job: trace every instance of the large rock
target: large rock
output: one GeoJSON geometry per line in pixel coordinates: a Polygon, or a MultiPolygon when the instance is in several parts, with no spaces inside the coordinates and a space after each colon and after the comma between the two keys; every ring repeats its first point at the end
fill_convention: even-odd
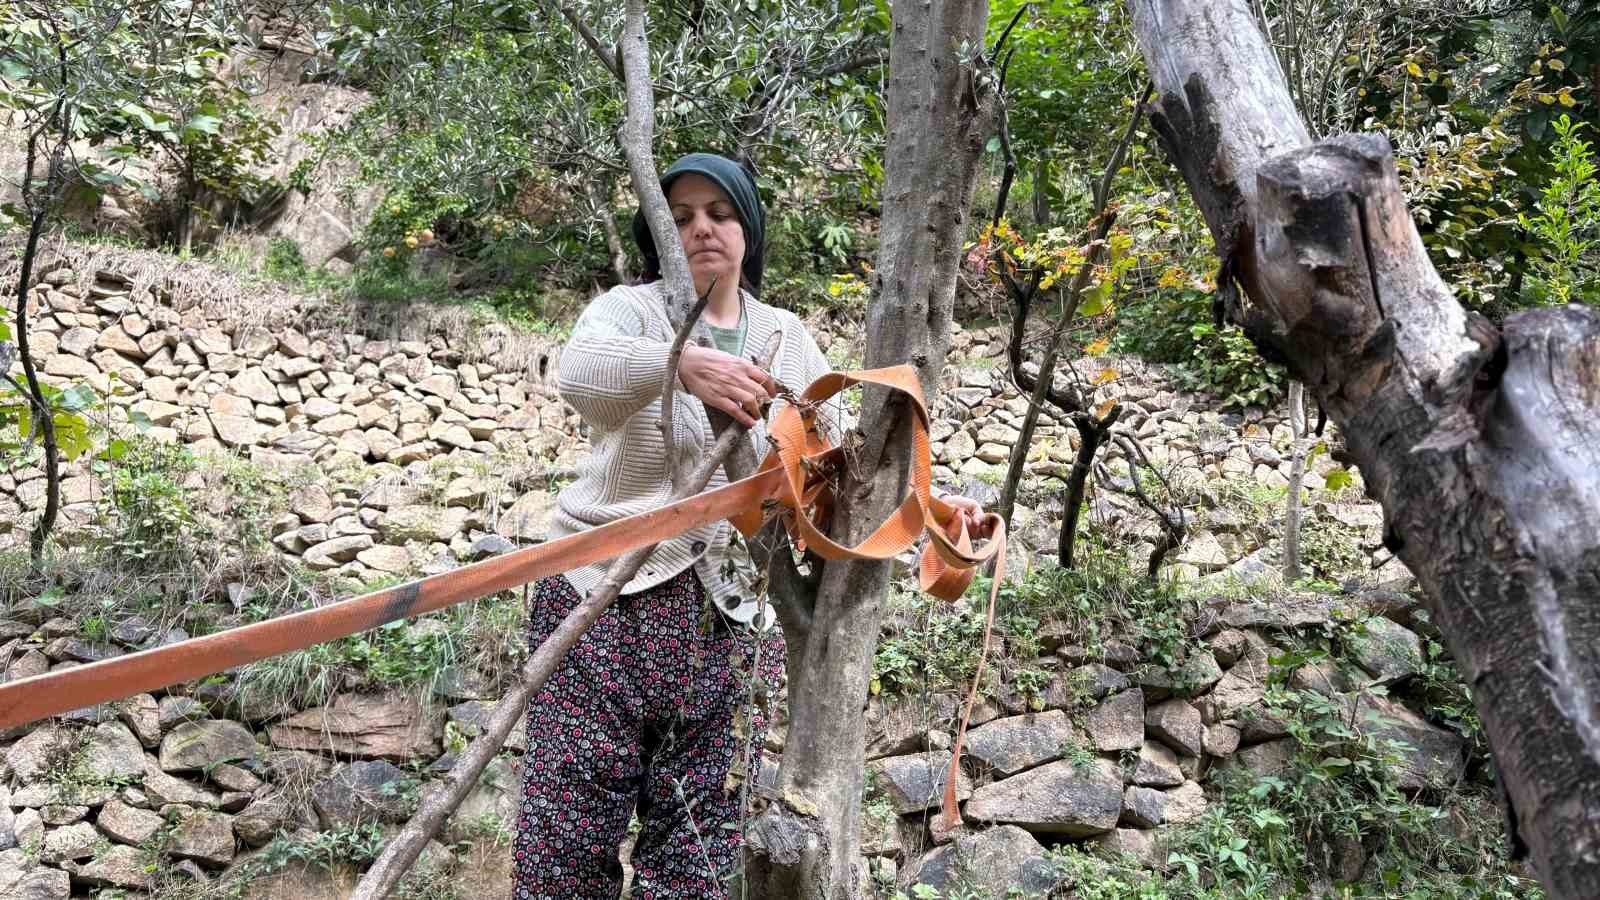
{"type": "Polygon", "coordinates": [[[497,756],[487,764],[477,784],[471,790],[451,817],[448,835],[453,842],[471,839],[474,825],[486,821],[511,824],[516,821],[522,797],[522,782],[519,768],[504,757],[497,756]]]}
{"type": "Polygon", "coordinates": [[[499,519],[495,525],[496,533],[510,540],[526,542],[538,542],[547,539],[551,512],[555,507],[555,496],[546,490],[534,490],[521,496],[499,519]]]}
{"type": "Polygon", "coordinates": [[[50,864],[57,864],[63,861],[87,859],[93,855],[96,844],[100,839],[94,826],[84,821],[76,824],[47,830],[39,857],[41,861],[50,864]]]}
{"type": "MultiPolygon", "coordinates": [[[[137,738],[142,747],[147,749],[157,747],[162,735],[159,719],[159,705],[151,694],[143,693],[124,699],[116,704],[118,718],[137,738]]],[[[138,761],[142,771],[142,756],[138,761]]]]}
{"type": "Polygon", "coordinates": [[[1423,660],[1421,639],[1416,633],[1384,617],[1373,617],[1366,620],[1350,642],[1350,651],[1355,662],[1375,679],[1384,682],[1393,682],[1413,676],[1420,672],[1423,660]]]}
{"type": "Polygon", "coordinates": [[[1465,740],[1454,732],[1431,724],[1401,704],[1386,698],[1362,695],[1359,699],[1361,720],[1367,723],[1371,733],[1379,740],[1393,739],[1406,744],[1411,750],[1402,753],[1402,763],[1398,775],[1401,788],[1413,790],[1425,787],[1450,787],[1459,783],[1465,767],[1465,740]]]}
{"type": "Polygon", "coordinates": [[[132,846],[114,845],[85,863],[72,863],[67,866],[73,881],[92,887],[107,887],[146,890],[152,886],[145,851],[132,846]]]}
{"type": "Polygon", "coordinates": [[[1166,792],[1167,800],[1164,814],[1165,822],[1171,824],[1184,824],[1196,821],[1204,814],[1208,806],[1202,786],[1193,781],[1189,781],[1173,790],[1166,792]]]}
{"type": "Polygon", "coordinates": [[[167,854],[183,859],[192,859],[204,864],[218,867],[226,865],[233,859],[236,849],[233,832],[233,816],[208,810],[188,810],[178,812],[167,845],[167,854]]]}
{"type": "Polygon", "coordinates": [[[442,509],[425,505],[414,505],[389,509],[378,521],[378,527],[389,543],[403,543],[408,540],[436,541],[447,543],[461,532],[469,511],[458,507],[442,509]]]}
{"type": "Polygon", "coordinates": [[[247,418],[242,416],[208,413],[209,419],[220,441],[229,448],[246,448],[259,444],[269,430],[268,426],[258,422],[253,418],[247,418]]]}
{"type": "Polygon", "coordinates": [[[44,725],[25,735],[6,752],[6,762],[14,777],[24,785],[40,780],[56,761],[68,750],[72,737],[68,731],[51,725],[44,725]]]}
{"type": "MultiPolygon", "coordinates": [[[[493,701],[470,699],[448,708],[447,716],[467,738],[472,738],[483,732],[497,703],[493,701]]],[[[524,718],[513,728],[505,744],[506,749],[520,754],[527,749],[527,738],[524,718]]]]}
{"type": "MultiPolygon", "coordinates": [[[[317,269],[336,259],[354,263],[358,254],[357,240],[383,199],[382,187],[356,185],[355,163],[333,159],[320,162],[319,177],[312,179],[309,191],[289,190],[267,208],[266,218],[254,225],[267,238],[284,238],[294,242],[307,266],[317,269]]],[[[291,52],[272,64],[275,71],[265,80],[269,87],[251,101],[282,125],[280,134],[274,141],[263,176],[281,184],[289,184],[295,169],[308,159],[321,159],[314,136],[343,126],[370,97],[363,91],[319,81],[302,81],[299,69],[306,58],[291,52]]],[[[310,353],[303,339],[291,342],[280,335],[280,346],[287,355],[299,358],[310,353]]]]}
{"type": "Polygon", "coordinates": [[[1331,621],[1335,605],[1334,599],[1323,594],[1297,597],[1276,597],[1269,601],[1256,600],[1230,605],[1220,613],[1220,622],[1225,626],[1237,629],[1256,628],[1274,630],[1290,630],[1325,624],[1331,621]]]}
{"type": "Polygon", "coordinates": [[[1119,820],[1121,824],[1148,830],[1164,823],[1168,796],[1158,789],[1136,786],[1128,786],[1124,793],[1123,809],[1119,820]]]}
{"type": "Polygon", "coordinates": [[[954,896],[962,892],[980,892],[987,896],[1003,897],[1018,889],[1026,896],[1044,896],[1053,888],[1057,880],[1039,842],[1025,830],[1011,825],[1002,825],[974,834],[962,834],[952,843],[939,847],[922,857],[909,877],[910,884],[928,886],[937,890],[940,896],[954,896]]]}
{"type": "Polygon", "coordinates": [[[312,800],[324,830],[368,822],[397,822],[405,819],[410,805],[405,795],[405,789],[416,785],[401,769],[384,760],[355,762],[338,766],[329,777],[315,785],[312,790],[312,800]]]}
{"type": "Polygon", "coordinates": [[[1050,833],[1074,836],[1088,836],[1110,830],[1117,823],[1123,804],[1123,786],[1120,772],[1114,763],[1102,759],[1080,769],[1073,761],[1063,760],[978,788],[966,805],[966,814],[969,819],[1015,824],[1035,833],[1050,833]]]}
{"type": "Polygon", "coordinates": [[[1143,695],[1139,689],[1132,688],[1110,696],[1086,715],[1086,728],[1090,740],[1096,750],[1103,752],[1137,749],[1143,745],[1145,729],[1145,711],[1143,695]]]}
{"type": "Polygon", "coordinates": [[[1064,747],[1076,740],[1076,734],[1066,714],[1058,709],[1042,713],[998,719],[970,731],[966,739],[966,749],[969,756],[985,765],[1003,778],[1061,757],[1064,747]]]}
{"type": "Polygon", "coordinates": [[[295,809],[289,800],[280,793],[270,792],[257,798],[235,817],[233,826],[236,837],[247,846],[254,847],[264,846],[295,821],[295,809]]]}
{"type": "Polygon", "coordinates": [[[1091,839],[1098,853],[1113,857],[1124,855],[1131,857],[1137,865],[1147,868],[1159,868],[1167,862],[1165,842],[1161,838],[1161,833],[1165,829],[1147,830],[1132,828],[1117,828],[1091,839]]]}
{"type": "Polygon", "coordinates": [[[1207,692],[1223,677],[1223,673],[1212,653],[1206,650],[1200,650],[1190,654],[1183,663],[1173,668],[1151,665],[1140,667],[1130,676],[1133,683],[1143,689],[1147,701],[1153,702],[1165,699],[1170,696],[1190,697],[1207,692]]]}
{"type": "Polygon", "coordinates": [[[1289,771],[1293,764],[1296,753],[1296,740],[1284,738],[1253,745],[1243,748],[1222,763],[1224,769],[1238,768],[1256,777],[1277,776],[1289,771]]]}
{"type": "Polygon", "coordinates": [[[212,808],[216,808],[220,802],[216,795],[195,786],[186,780],[166,773],[155,756],[146,754],[142,790],[157,805],[176,804],[212,808]]]}
{"type": "Polygon", "coordinates": [[[1173,699],[1153,706],[1146,712],[1145,723],[1149,734],[1180,753],[1190,756],[1199,756],[1203,751],[1204,726],[1200,712],[1185,700],[1173,699]]]}
{"type": "Polygon", "coordinates": [[[1239,665],[1228,671],[1210,693],[1195,701],[1201,710],[1203,720],[1214,723],[1227,720],[1239,712],[1261,702],[1265,695],[1266,683],[1264,677],[1260,676],[1247,665],[1239,665]]]}
{"type": "Polygon", "coordinates": [[[65,871],[41,865],[34,860],[30,854],[19,848],[0,851],[0,896],[12,900],[68,900],[71,894],[70,877],[65,871]]]}
{"type": "Polygon", "coordinates": [[[1181,784],[1185,778],[1176,755],[1165,746],[1154,741],[1147,740],[1141,748],[1140,755],[1133,774],[1133,782],[1138,785],[1149,787],[1173,787],[1181,784]]]}
{"type": "Polygon", "coordinates": [[[128,727],[120,722],[102,722],[91,729],[83,749],[83,771],[90,772],[99,780],[110,781],[136,777],[144,771],[144,748],[128,727]]]}
{"type": "Polygon", "coordinates": [[[320,571],[331,569],[357,558],[360,553],[374,547],[374,542],[371,536],[363,534],[334,537],[315,544],[304,550],[303,561],[307,568],[320,571]]]}
{"type": "Polygon", "coordinates": [[[95,822],[100,831],[115,840],[128,845],[138,846],[151,838],[164,824],[164,820],[154,812],[130,806],[118,798],[113,798],[102,807],[95,822]]]}
{"type": "Polygon", "coordinates": [[[1114,693],[1125,690],[1131,685],[1126,675],[1101,663],[1095,662],[1082,665],[1054,677],[1045,694],[1045,702],[1050,708],[1073,709],[1087,707],[1114,693]]]}
{"type": "MultiPolygon", "coordinates": [[[[898,814],[903,815],[920,812],[938,805],[942,800],[952,754],[946,751],[932,751],[877,760],[870,764],[870,771],[877,777],[898,814]]],[[[955,793],[958,802],[972,795],[970,782],[964,773],[958,772],[955,793]]]]}
{"type": "Polygon", "coordinates": [[[398,696],[340,695],[329,706],[306,710],[268,728],[271,743],[281,748],[329,752],[357,757],[402,760],[412,757],[438,755],[443,713],[435,709],[423,711],[414,698],[398,696]]]}
{"type": "Polygon", "coordinates": [[[231,720],[205,720],[178,724],[162,741],[159,758],[162,769],[168,772],[183,772],[207,769],[219,763],[255,759],[260,749],[251,731],[244,726],[231,720]]]}

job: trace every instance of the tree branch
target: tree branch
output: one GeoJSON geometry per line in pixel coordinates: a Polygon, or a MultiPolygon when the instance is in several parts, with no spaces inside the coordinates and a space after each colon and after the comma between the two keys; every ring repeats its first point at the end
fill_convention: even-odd
{"type": "Polygon", "coordinates": [[[1132,140],[1152,89],[1148,83],[1120,140],[1111,153],[1096,191],[1094,215],[1099,221],[1091,239],[1089,253],[1070,284],[1061,313],[1051,332],[1040,360],[1037,381],[1027,386],[1021,364],[1020,337],[1026,325],[1026,304],[1018,305],[1023,314],[1021,319],[1014,321],[1012,346],[1020,348],[1012,357],[1013,378],[1023,390],[1029,391],[1030,399],[1018,439],[1012,447],[998,513],[1009,525],[1032,438],[1043,402],[1048,396],[1062,412],[1069,413],[1081,410],[1084,400],[1060,394],[1064,400],[1076,401],[1074,408],[1069,408],[1054,397],[1054,369],[1063,334],[1075,315],[1082,290],[1086,287],[1105,245],[1105,240],[1116,218],[1115,213],[1107,209],[1110,184],[1132,140]]]}

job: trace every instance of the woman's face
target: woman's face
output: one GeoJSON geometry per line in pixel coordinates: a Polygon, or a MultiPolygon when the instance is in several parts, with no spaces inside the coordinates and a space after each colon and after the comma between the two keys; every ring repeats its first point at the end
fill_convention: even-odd
{"type": "Polygon", "coordinates": [[[743,230],[735,208],[728,196],[715,183],[701,175],[689,173],[674,179],[670,189],[668,199],[698,293],[705,293],[714,278],[719,285],[738,285],[745,248],[743,230]]]}

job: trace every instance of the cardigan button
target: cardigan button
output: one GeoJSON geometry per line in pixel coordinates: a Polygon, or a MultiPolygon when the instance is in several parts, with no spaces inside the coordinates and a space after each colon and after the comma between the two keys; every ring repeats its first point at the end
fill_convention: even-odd
{"type": "Polygon", "coordinates": [[[690,545],[691,553],[695,555],[699,555],[705,552],[707,548],[706,542],[700,540],[696,540],[690,545]]]}

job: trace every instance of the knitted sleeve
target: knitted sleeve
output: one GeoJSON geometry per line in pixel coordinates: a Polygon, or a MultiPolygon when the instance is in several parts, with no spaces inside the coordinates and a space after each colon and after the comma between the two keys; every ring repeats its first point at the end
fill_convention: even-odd
{"type": "Polygon", "coordinates": [[[618,287],[597,296],[581,314],[559,362],[559,393],[590,425],[613,431],[659,396],[667,368],[670,342],[646,335],[653,331],[634,289],[618,287]]]}

